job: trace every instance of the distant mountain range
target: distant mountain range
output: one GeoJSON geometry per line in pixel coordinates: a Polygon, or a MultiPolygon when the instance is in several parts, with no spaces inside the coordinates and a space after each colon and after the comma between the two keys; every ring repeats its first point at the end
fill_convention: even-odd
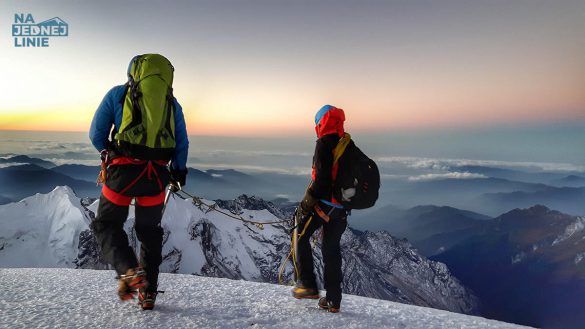
{"type": "Polygon", "coordinates": [[[71,187],[79,195],[91,197],[98,197],[100,193],[100,188],[96,187],[96,184],[83,180],[75,179],[71,177],[35,164],[25,164],[0,168],[0,195],[13,200],[18,200],[36,193],[47,193],[54,189],[57,185],[66,185],[71,187]]]}
{"type": "Polygon", "coordinates": [[[515,181],[521,181],[531,183],[544,183],[548,185],[552,185],[558,187],[572,186],[573,187],[580,187],[585,186],[585,177],[579,176],[575,174],[571,174],[556,172],[543,172],[542,170],[536,171],[527,169],[527,171],[474,165],[468,165],[464,166],[454,166],[449,169],[462,172],[466,172],[484,175],[488,177],[497,178],[515,181]]]}
{"type": "Polygon", "coordinates": [[[582,299],[585,294],[585,217],[575,217],[551,210],[543,206],[535,206],[527,209],[516,209],[487,222],[474,232],[472,236],[441,253],[430,258],[446,263],[456,276],[460,279],[478,295],[482,303],[482,315],[506,321],[550,328],[581,328],[585,322],[585,304],[582,299]]]}
{"type": "Polygon", "coordinates": [[[423,188],[427,191],[426,193],[471,193],[509,192],[521,190],[522,191],[537,191],[546,189],[547,185],[540,183],[529,183],[499,178],[487,177],[489,178],[457,179],[445,179],[417,182],[414,189],[419,190],[423,188]]]}
{"type": "Polygon", "coordinates": [[[546,189],[532,192],[520,191],[491,193],[481,196],[480,199],[486,206],[498,211],[505,211],[515,207],[528,207],[537,204],[543,204],[555,209],[562,209],[564,212],[572,214],[585,214],[585,187],[547,187],[546,189]]]}
{"type": "Polygon", "coordinates": [[[12,155],[14,156],[0,157],[0,164],[33,164],[48,169],[57,166],[52,162],[36,158],[32,158],[28,156],[24,155],[12,155]]]}
{"type": "MultiPolygon", "coordinates": [[[[459,172],[481,175],[485,178],[450,178],[383,180],[380,198],[376,207],[368,211],[357,211],[354,215],[359,218],[366,214],[373,216],[372,221],[385,221],[388,210],[375,212],[384,206],[395,205],[403,210],[423,204],[441,205],[468,210],[490,216],[496,216],[511,209],[539,204],[570,214],[577,215],[585,214],[585,202],[582,202],[585,189],[585,178],[576,172],[547,172],[530,169],[523,170],[480,166],[455,166],[448,169],[459,172]]],[[[270,200],[279,198],[288,201],[299,201],[309,180],[307,176],[267,172],[257,173],[245,173],[231,169],[209,169],[205,171],[189,167],[186,190],[194,194],[210,199],[234,198],[242,194],[251,194],[270,200]]],[[[0,190],[0,203],[16,200],[36,192],[47,192],[57,185],[69,185],[80,195],[92,197],[99,195],[100,188],[95,187],[95,180],[100,167],[75,164],[57,165],[49,161],[20,155],[0,157],[0,181],[6,171],[13,179],[5,181],[13,183],[17,180],[26,184],[21,192],[19,184],[13,184],[0,190]],[[22,167],[23,164],[35,165],[52,171],[58,175],[52,175],[47,171],[30,176],[30,170],[36,167],[22,167]],[[42,176],[33,182],[26,182],[39,175],[42,176]]]]}
{"type": "MultiPolygon", "coordinates": [[[[98,197],[102,189],[96,186],[95,182],[100,169],[99,166],[91,166],[76,164],[56,165],[51,162],[26,156],[13,156],[11,157],[0,158],[0,164],[8,165],[0,168],[0,204],[18,200],[35,193],[45,193],[51,191],[55,186],[62,185],[70,186],[78,194],[85,197],[98,197]]],[[[232,169],[220,170],[211,169],[203,171],[191,167],[187,176],[187,189],[192,193],[210,199],[216,199],[230,197],[235,197],[241,194],[248,193],[253,189],[254,194],[269,199],[273,199],[283,196],[287,198],[301,198],[306,181],[306,177],[280,174],[247,174],[232,169]],[[296,192],[292,194],[283,194],[283,191],[292,191],[296,192]]]]}
{"type": "Polygon", "coordinates": [[[100,166],[92,166],[73,164],[65,164],[67,165],[62,165],[51,168],[52,171],[68,176],[75,179],[90,182],[95,182],[97,178],[98,174],[100,170],[100,166]]]}
{"type": "Polygon", "coordinates": [[[574,175],[569,175],[562,178],[556,180],[552,182],[554,186],[569,187],[585,187],[585,177],[574,175]]]}
{"type": "Polygon", "coordinates": [[[495,216],[515,208],[541,204],[569,213],[578,215],[585,214],[585,202],[574,202],[582,199],[583,188],[561,187],[552,186],[541,183],[529,183],[498,178],[487,178],[455,179],[440,179],[425,181],[418,181],[410,183],[396,183],[385,191],[385,200],[401,207],[412,207],[422,204],[447,205],[457,208],[470,210],[491,216],[495,216]]]}
{"type": "Polygon", "coordinates": [[[444,206],[442,207],[430,205],[426,206],[418,206],[405,210],[392,206],[383,207],[371,213],[351,221],[352,225],[360,230],[379,231],[384,230],[399,238],[407,238],[424,256],[430,256],[441,252],[466,239],[485,224],[491,217],[472,212],[444,206]]]}
{"type": "Polygon", "coordinates": [[[494,218],[450,207],[420,206],[404,210],[389,205],[362,217],[351,221],[356,228],[376,231],[385,230],[400,238],[407,238],[420,253],[448,265],[455,275],[478,295],[481,303],[481,315],[504,321],[546,328],[582,328],[585,323],[585,306],[582,302],[582,297],[585,293],[585,217],[570,216],[540,205],[522,209],[516,209],[494,218]]]}

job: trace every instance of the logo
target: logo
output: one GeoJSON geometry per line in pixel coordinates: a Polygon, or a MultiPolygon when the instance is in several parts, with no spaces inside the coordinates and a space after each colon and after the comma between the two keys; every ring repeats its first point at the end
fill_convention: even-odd
{"type": "Polygon", "coordinates": [[[67,37],[69,31],[68,24],[58,17],[52,18],[36,24],[32,14],[28,13],[29,14],[14,14],[14,22],[12,25],[12,35],[14,38],[14,47],[49,47],[49,38],[54,37],[67,37]]]}

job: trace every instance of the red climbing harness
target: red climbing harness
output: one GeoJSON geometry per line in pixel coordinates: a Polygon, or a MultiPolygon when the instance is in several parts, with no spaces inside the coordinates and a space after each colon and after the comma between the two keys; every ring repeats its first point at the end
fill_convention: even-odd
{"type": "Polygon", "coordinates": [[[165,193],[163,185],[154,164],[162,166],[166,166],[168,161],[160,160],[141,160],[124,157],[118,157],[111,161],[110,165],[146,165],[144,168],[136,178],[119,192],[116,192],[104,184],[102,189],[102,193],[106,199],[119,206],[129,206],[133,198],[136,198],[136,203],[141,206],[155,206],[163,203],[165,198],[165,193]],[[133,187],[136,183],[146,175],[148,180],[152,180],[154,173],[160,192],[158,195],[150,196],[140,196],[134,197],[125,195],[128,190],[133,187]]]}

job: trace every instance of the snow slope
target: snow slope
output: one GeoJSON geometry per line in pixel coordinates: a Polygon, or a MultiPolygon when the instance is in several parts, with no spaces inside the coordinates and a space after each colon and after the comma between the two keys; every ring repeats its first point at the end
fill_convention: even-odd
{"type": "Polygon", "coordinates": [[[34,195],[19,202],[2,205],[1,210],[0,251],[0,263],[3,267],[30,267],[33,263],[35,267],[70,267],[74,266],[73,262],[77,256],[77,249],[80,233],[84,230],[88,229],[90,220],[81,206],[79,201],[69,187],[56,187],[51,193],[34,195]]]}
{"type": "Polygon", "coordinates": [[[0,269],[0,328],[170,328],[388,328],[462,328],[522,328],[515,325],[444,311],[355,296],[345,295],[342,307],[342,313],[330,314],[317,308],[314,300],[296,300],[290,296],[289,287],[245,281],[184,275],[162,274],[159,288],[166,291],[159,297],[155,311],[142,311],[133,302],[123,303],[117,300],[115,275],[113,271],[61,269],[0,269]]]}

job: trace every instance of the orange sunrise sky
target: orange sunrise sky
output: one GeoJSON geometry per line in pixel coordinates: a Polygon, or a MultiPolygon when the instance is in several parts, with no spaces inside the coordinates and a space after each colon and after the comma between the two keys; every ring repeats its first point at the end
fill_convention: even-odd
{"type": "Polygon", "coordinates": [[[585,121],[585,37],[585,3],[581,1],[362,1],[316,2],[302,1],[196,2],[180,1],[170,7],[163,1],[147,1],[137,9],[131,2],[98,1],[9,1],[0,2],[0,26],[13,25],[15,13],[32,13],[38,21],[58,16],[69,24],[70,36],[52,39],[48,48],[16,48],[7,28],[0,37],[0,66],[3,73],[0,82],[0,130],[87,131],[94,112],[106,92],[114,85],[124,83],[128,62],[135,54],[155,52],[168,56],[175,68],[174,94],[183,107],[190,133],[204,135],[297,135],[312,131],[312,119],[318,108],[327,103],[346,109],[349,127],[355,130],[381,132],[391,129],[481,127],[487,125],[585,121]]]}

